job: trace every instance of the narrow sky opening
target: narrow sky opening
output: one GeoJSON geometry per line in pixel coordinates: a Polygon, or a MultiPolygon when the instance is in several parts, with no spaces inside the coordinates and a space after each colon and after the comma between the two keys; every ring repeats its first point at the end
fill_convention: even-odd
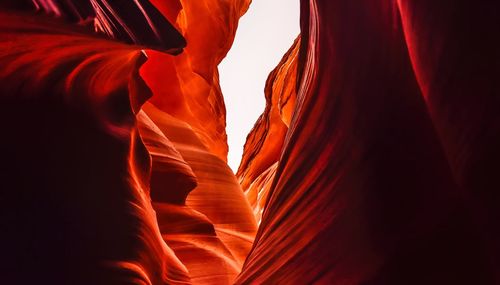
{"type": "Polygon", "coordinates": [[[227,113],[227,130],[229,150],[228,161],[229,166],[236,172],[240,162],[246,137],[265,108],[264,86],[268,75],[274,69],[300,32],[300,0],[253,0],[248,11],[240,20],[234,43],[227,56],[219,66],[220,82],[225,101],[227,113]]]}

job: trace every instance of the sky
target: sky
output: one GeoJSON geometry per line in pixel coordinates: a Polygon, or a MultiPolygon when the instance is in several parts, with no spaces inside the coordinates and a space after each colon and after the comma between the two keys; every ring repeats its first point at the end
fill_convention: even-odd
{"type": "Polygon", "coordinates": [[[228,165],[236,172],[242,157],[244,143],[248,134],[265,107],[264,85],[268,75],[275,68],[300,32],[299,22],[300,18],[299,0],[253,0],[248,11],[240,20],[234,43],[227,56],[219,66],[220,82],[227,110],[227,130],[229,148],[228,165]]]}

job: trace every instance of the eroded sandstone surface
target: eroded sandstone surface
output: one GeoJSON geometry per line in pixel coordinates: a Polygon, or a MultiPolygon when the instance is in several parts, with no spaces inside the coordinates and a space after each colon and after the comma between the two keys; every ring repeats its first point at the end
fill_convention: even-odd
{"type": "Polygon", "coordinates": [[[2,127],[0,173],[1,284],[450,284],[496,284],[500,283],[499,200],[500,93],[497,80],[500,73],[499,35],[500,5],[493,1],[447,0],[301,0],[301,33],[269,77],[264,91],[267,105],[248,137],[239,169],[235,176],[227,165],[226,117],[217,67],[232,45],[239,19],[249,7],[250,0],[32,0],[0,0],[0,99],[2,127]]]}

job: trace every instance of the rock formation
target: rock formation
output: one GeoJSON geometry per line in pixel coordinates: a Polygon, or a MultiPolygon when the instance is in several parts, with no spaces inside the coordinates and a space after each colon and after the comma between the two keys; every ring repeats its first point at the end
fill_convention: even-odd
{"type": "Polygon", "coordinates": [[[218,82],[217,65],[230,47],[238,20],[249,4],[244,1],[206,1],[205,5],[175,1],[5,1],[2,5],[0,28],[0,93],[3,108],[2,119],[7,125],[1,145],[4,152],[2,163],[2,201],[6,201],[1,211],[3,259],[3,280],[10,284],[39,284],[40,280],[55,284],[230,284],[239,272],[252,243],[256,225],[251,209],[234,175],[226,164],[225,110],[218,82]],[[216,11],[227,16],[222,23],[216,11]]]}
{"type": "Polygon", "coordinates": [[[253,208],[257,221],[260,221],[261,215],[268,196],[270,187],[275,175],[278,163],[295,105],[296,96],[295,85],[297,81],[297,72],[298,54],[300,46],[300,37],[298,37],[292,46],[275,69],[271,73],[268,78],[265,86],[266,106],[264,112],[259,118],[247,138],[241,163],[237,175],[240,181],[242,188],[246,190],[246,195],[253,208]]]}
{"type": "Polygon", "coordinates": [[[269,77],[265,88],[266,108],[248,137],[239,171],[235,176],[226,164],[225,108],[217,68],[232,44],[238,21],[250,5],[250,0],[4,0],[0,2],[0,95],[2,128],[0,174],[1,284],[438,284],[496,284],[500,283],[499,200],[500,91],[496,82],[500,72],[499,35],[500,5],[493,1],[447,0],[301,0],[301,34],[269,77]]]}
{"type": "MultiPolygon", "coordinates": [[[[268,155],[279,163],[273,169],[274,181],[265,182],[267,199],[256,241],[236,284],[498,284],[498,180],[493,173],[499,157],[500,134],[499,123],[500,95],[495,78],[499,75],[498,39],[500,6],[492,2],[452,1],[381,1],[302,0],[302,42],[299,54],[298,82],[280,82],[279,77],[267,85],[298,84],[296,104],[280,155],[268,155]]],[[[241,173],[246,191],[255,192],[253,184],[262,185],[261,177],[250,176],[245,173],[265,173],[250,164],[242,164],[241,173]]],[[[246,145],[255,145],[251,136],[246,145]]],[[[257,150],[264,140],[250,151],[257,150]]]]}

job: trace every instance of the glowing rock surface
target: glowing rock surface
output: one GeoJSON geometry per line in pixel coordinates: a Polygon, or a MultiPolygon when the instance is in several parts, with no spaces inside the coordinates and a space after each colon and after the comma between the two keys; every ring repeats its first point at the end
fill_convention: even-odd
{"type": "Polygon", "coordinates": [[[41,280],[49,280],[54,284],[118,284],[129,283],[142,284],[183,283],[189,281],[187,269],[162,240],[155,215],[150,202],[148,185],[150,166],[149,156],[135,127],[135,115],[142,104],[152,94],[139,76],[139,68],[147,58],[138,48],[111,41],[46,17],[19,16],[2,12],[0,24],[0,61],[4,67],[0,73],[1,82],[2,120],[9,123],[4,130],[10,138],[1,141],[2,150],[7,150],[2,161],[2,179],[6,188],[2,188],[2,223],[3,227],[2,244],[4,261],[8,261],[2,278],[5,282],[15,284],[35,284],[41,280]]]}
{"type": "Polygon", "coordinates": [[[175,1],[157,3],[145,1],[88,1],[69,7],[70,1],[37,1],[30,3],[4,2],[0,23],[1,101],[6,110],[1,118],[10,124],[5,130],[13,139],[2,141],[2,148],[14,150],[2,161],[2,173],[11,191],[1,193],[10,204],[2,209],[2,223],[7,233],[2,236],[2,245],[7,245],[4,256],[9,263],[4,281],[35,284],[37,280],[49,280],[55,284],[231,284],[239,272],[252,243],[256,225],[251,209],[235,177],[226,164],[225,111],[215,68],[230,46],[238,19],[248,6],[246,2],[213,2],[211,9],[175,1]],[[197,38],[209,33],[198,33],[199,21],[203,21],[212,38],[197,38]],[[229,29],[212,11],[216,5],[225,15],[229,29]],[[174,58],[186,45],[182,33],[192,41],[183,56],[174,58]],[[173,27],[166,19],[180,17],[173,27]],[[32,274],[18,275],[29,268],[32,274]],[[219,33],[218,41],[213,37],[219,33]]]}
{"type": "Polygon", "coordinates": [[[1,284],[427,284],[499,284],[500,276],[498,169],[500,137],[499,63],[498,40],[500,5],[492,1],[301,0],[301,34],[268,79],[265,92],[267,106],[248,137],[239,171],[235,176],[226,164],[225,106],[219,85],[217,66],[231,47],[238,21],[249,6],[250,0],[130,0],[5,0],[0,2],[0,95],[2,128],[0,174],[1,284]]]}
{"type": "Polygon", "coordinates": [[[300,46],[300,36],[294,43],[290,50],[287,52],[275,70],[272,71],[268,78],[265,89],[266,101],[266,107],[263,114],[259,118],[254,127],[247,138],[242,159],[237,175],[256,216],[257,221],[260,221],[262,211],[267,199],[272,181],[273,181],[285,138],[295,105],[296,94],[295,87],[295,82],[297,82],[297,72],[298,54],[300,46]]]}

